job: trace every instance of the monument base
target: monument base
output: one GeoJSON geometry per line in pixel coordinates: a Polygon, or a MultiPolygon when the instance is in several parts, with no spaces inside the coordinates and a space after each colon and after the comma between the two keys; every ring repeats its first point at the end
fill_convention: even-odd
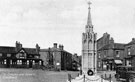
{"type": "MultiPolygon", "coordinates": [[[[80,75],[74,79],[70,80],[72,81],[66,81],[69,82],[110,82],[111,81],[106,80],[105,80],[98,75],[96,74],[95,74],[91,76],[87,75],[80,75]]],[[[111,82],[114,82],[112,80],[111,82]]]]}

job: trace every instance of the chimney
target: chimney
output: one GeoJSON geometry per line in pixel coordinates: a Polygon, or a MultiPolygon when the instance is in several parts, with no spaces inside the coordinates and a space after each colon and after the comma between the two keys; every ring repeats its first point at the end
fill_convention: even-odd
{"type": "Polygon", "coordinates": [[[40,48],[38,44],[36,44],[36,51],[39,55],[40,48]]]}
{"type": "Polygon", "coordinates": [[[114,38],[113,40],[112,36],[109,42],[111,44],[115,43],[114,42],[114,38]]]}
{"type": "Polygon", "coordinates": [[[135,41],[135,38],[132,38],[132,41],[135,41]]]}
{"type": "Polygon", "coordinates": [[[16,51],[18,51],[22,48],[22,44],[20,42],[16,41],[16,51]]]}
{"type": "Polygon", "coordinates": [[[57,48],[57,43],[54,43],[54,48],[57,48]]]}
{"type": "Polygon", "coordinates": [[[62,44],[61,48],[62,46],[62,50],[64,50],[64,46],[62,44]]]}
{"type": "Polygon", "coordinates": [[[62,50],[63,50],[64,46],[63,45],[59,45],[59,49],[62,50]]]}

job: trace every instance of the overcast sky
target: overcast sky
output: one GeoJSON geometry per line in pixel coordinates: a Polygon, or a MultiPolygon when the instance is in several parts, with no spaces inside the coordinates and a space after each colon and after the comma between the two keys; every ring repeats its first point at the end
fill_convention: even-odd
{"type": "MultiPolygon", "coordinates": [[[[86,0],[0,0],[0,46],[15,46],[15,41],[20,41],[23,45],[25,47],[35,47],[36,42],[37,43],[39,44],[41,48],[45,48],[52,47],[54,42],[55,43],[62,44],[64,45],[64,49],[72,53],[76,53],[81,54],[82,46],[82,34],[85,30],[85,26],[87,22],[88,10],[88,4],[87,6],[86,0]]],[[[114,38],[115,42],[120,43],[126,43],[130,42],[133,37],[135,37],[135,0],[91,0],[92,3],[91,8],[92,22],[94,26],[94,32],[96,32],[99,39],[106,31],[108,33],[114,38]]]]}

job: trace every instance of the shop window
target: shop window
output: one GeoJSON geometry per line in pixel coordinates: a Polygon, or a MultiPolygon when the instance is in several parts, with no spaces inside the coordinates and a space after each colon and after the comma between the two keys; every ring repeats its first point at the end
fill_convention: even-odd
{"type": "Polygon", "coordinates": [[[39,61],[39,65],[41,65],[41,61],[39,61]]]}
{"type": "Polygon", "coordinates": [[[12,60],[10,60],[10,64],[12,65],[12,60]]]}
{"type": "Polygon", "coordinates": [[[34,57],[38,59],[39,57],[40,56],[36,56],[34,57]]]}
{"type": "Polygon", "coordinates": [[[29,60],[27,60],[27,65],[29,65],[29,60]]]}
{"type": "Polygon", "coordinates": [[[131,60],[127,60],[127,64],[126,62],[127,66],[131,66],[132,63],[131,60]]]}
{"type": "Polygon", "coordinates": [[[20,65],[22,65],[22,60],[17,60],[17,64],[20,65]]]}
{"type": "Polygon", "coordinates": [[[33,59],[33,65],[35,65],[35,61],[33,59]]]}

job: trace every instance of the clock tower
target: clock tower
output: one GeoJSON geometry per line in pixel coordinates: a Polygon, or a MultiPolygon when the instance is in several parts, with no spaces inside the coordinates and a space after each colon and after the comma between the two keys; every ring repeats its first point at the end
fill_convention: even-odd
{"type": "Polygon", "coordinates": [[[96,60],[97,62],[96,58],[97,54],[96,56],[97,52],[97,47],[96,49],[97,45],[96,47],[97,43],[96,37],[97,38],[96,36],[98,35],[95,33],[94,34],[93,27],[91,17],[90,8],[91,10],[90,5],[91,4],[89,1],[88,16],[87,23],[85,27],[85,31],[82,35],[82,70],[85,75],[89,69],[93,71],[95,74],[97,69],[96,64],[97,63],[96,60]]]}

